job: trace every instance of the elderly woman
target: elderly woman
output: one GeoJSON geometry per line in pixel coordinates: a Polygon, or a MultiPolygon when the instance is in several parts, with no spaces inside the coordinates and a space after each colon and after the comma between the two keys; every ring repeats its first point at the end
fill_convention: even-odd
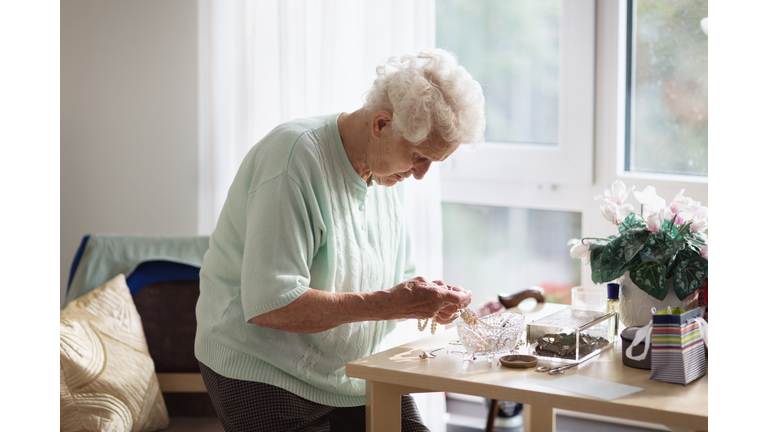
{"type": "MultiPolygon", "coordinates": [[[[400,188],[391,187],[412,176],[422,180],[432,163],[444,161],[463,143],[479,143],[485,129],[484,98],[479,84],[458,64],[454,55],[444,50],[423,50],[416,56],[393,57],[377,68],[377,77],[362,108],[354,112],[294,120],[278,126],[253,147],[246,156],[230,189],[201,268],[195,349],[206,386],[226,431],[331,430],[365,430],[365,382],[345,376],[345,363],[372,354],[399,319],[434,317],[439,324],[451,323],[470,302],[471,291],[413,276],[400,188]]],[[[411,396],[403,398],[403,430],[425,430],[411,396]]]]}

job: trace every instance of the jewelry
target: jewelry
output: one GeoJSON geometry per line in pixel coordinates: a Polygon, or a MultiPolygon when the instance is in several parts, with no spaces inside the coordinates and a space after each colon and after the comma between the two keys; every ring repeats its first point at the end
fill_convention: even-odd
{"type": "MultiPolygon", "coordinates": [[[[576,345],[575,333],[567,334],[563,332],[558,334],[545,334],[537,339],[536,353],[541,356],[556,357],[570,359],[575,359],[576,345]]],[[[601,337],[594,337],[586,333],[580,333],[579,352],[581,357],[608,345],[608,341],[601,337]]]]}
{"type": "Polygon", "coordinates": [[[442,348],[438,348],[433,350],[428,353],[426,351],[422,351],[422,353],[418,357],[422,360],[426,360],[430,358],[434,358],[436,357],[435,352],[444,349],[442,348]]]}
{"type": "MultiPolygon", "coordinates": [[[[472,311],[466,308],[461,310],[460,311],[460,315],[462,319],[465,323],[471,327],[473,327],[478,324],[482,324],[488,327],[494,328],[482,320],[472,311]]],[[[503,327],[506,323],[505,321],[501,326],[503,327]]]]}
{"type": "Polygon", "coordinates": [[[418,319],[418,330],[420,331],[424,331],[429,321],[428,317],[426,320],[425,318],[423,325],[422,323],[422,319],[418,319]]]}
{"type": "MultiPolygon", "coordinates": [[[[423,323],[422,324],[422,319],[418,319],[418,327],[419,331],[424,331],[426,328],[428,324],[430,319],[426,318],[427,319],[423,319],[423,323]]],[[[432,335],[434,335],[436,331],[437,327],[436,317],[432,317],[432,322],[430,330],[432,335]]]]}

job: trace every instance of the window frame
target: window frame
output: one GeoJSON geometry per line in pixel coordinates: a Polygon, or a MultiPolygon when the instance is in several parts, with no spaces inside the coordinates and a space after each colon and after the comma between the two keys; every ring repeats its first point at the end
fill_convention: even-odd
{"type": "MultiPolygon", "coordinates": [[[[594,96],[594,134],[588,150],[595,163],[590,165],[592,179],[590,183],[570,182],[557,183],[555,176],[544,175],[529,178],[503,179],[476,173],[456,174],[453,160],[459,160],[465,155],[459,150],[440,167],[442,195],[442,201],[456,203],[516,207],[550,210],[577,211],[582,213],[582,236],[601,237],[615,234],[615,228],[603,218],[599,208],[601,204],[593,198],[601,194],[616,180],[621,180],[629,187],[634,185],[641,190],[649,185],[656,187],[658,195],[669,201],[683,188],[686,195],[708,206],[708,182],[699,177],[679,175],[669,175],[640,172],[627,172],[623,170],[625,98],[626,54],[626,7],[623,2],[598,2],[594,7],[593,31],[595,36],[592,79],[594,96]]],[[[592,286],[589,267],[581,266],[581,286],[592,286]]],[[[481,171],[491,170],[488,166],[476,165],[472,168],[481,171]]],[[[563,253],[568,253],[568,247],[564,244],[563,253]]]]}
{"type": "MultiPolygon", "coordinates": [[[[594,0],[562,0],[562,11],[560,39],[560,101],[558,111],[558,145],[485,142],[472,151],[458,151],[441,169],[442,176],[450,186],[455,181],[471,180],[493,182],[513,182],[522,183],[537,182],[561,184],[591,184],[593,180],[594,104],[595,14],[596,4],[594,0]]],[[[461,190],[453,190],[449,187],[447,193],[464,195],[461,190]]]]}
{"type": "Polygon", "coordinates": [[[618,142],[616,168],[617,176],[629,179],[640,179],[701,184],[708,184],[708,176],[639,171],[630,170],[627,156],[632,142],[632,134],[634,118],[631,114],[636,92],[634,76],[636,33],[636,18],[634,14],[637,0],[618,1],[618,34],[618,60],[624,80],[618,79],[617,102],[617,138],[618,142]],[[633,14],[628,13],[631,7],[633,14]]]}

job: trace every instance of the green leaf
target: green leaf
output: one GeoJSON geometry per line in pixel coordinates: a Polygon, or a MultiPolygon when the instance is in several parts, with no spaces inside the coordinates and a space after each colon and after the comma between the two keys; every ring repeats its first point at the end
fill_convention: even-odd
{"type": "Polygon", "coordinates": [[[683,238],[678,230],[676,225],[671,222],[672,221],[665,220],[660,228],[660,232],[668,233],[670,237],[674,239],[675,242],[679,243],[683,241],[683,238]]]}
{"type": "Polygon", "coordinates": [[[628,215],[618,227],[618,231],[621,232],[632,229],[633,228],[640,227],[644,228],[645,224],[644,224],[643,220],[637,217],[636,213],[633,212],[628,215]]]}
{"type": "Polygon", "coordinates": [[[590,258],[592,274],[591,275],[592,281],[597,284],[602,283],[600,276],[601,270],[601,264],[603,253],[608,244],[601,245],[594,244],[590,246],[590,258]]]}
{"type": "Polygon", "coordinates": [[[642,261],[638,253],[632,260],[626,263],[623,269],[624,273],[625,272],[634,268],[643,263],[642,262],[642,261]]]}
{"type": "Polygon", "coordinates": [[[603,252],[601,259],[600,276],[601,281],[608,282],[618,278],[625,272],[624,267],[626,264],[623,251],[619,245],[620,239],[617,239],[607,245],[603,252]]]}
{"type": "Polygon", "coordinates": [[[678,247],[673,254],[666,266],[665,279],[669,279],[673,277],[674,271],[681,260],[681,251],[685,251],[684,250],[685,245],[683,244],[678,247]]]}
{"type": "Polygon", "coordinates": [[[675,270],[674,275],[674,289],[678,298],[682,300],[689,296],[698,289],[701,284],[708,274],[708,261],[700,256],[693,256],[691,258],[681,261],[675,270]]]}
{"type": "Polygon", "coordinates": [[[697,240],[702,243],[706,243],[706,236],[699,232],[693,232],[691,235],[692,238],[697,240]]]}
{"type": "Polygon", "coordinates": [[[696,253],[700,255],[701,248],[706,242],[706,237],[701,234],[702,233],[697,232],[693,232],[685,238],[687,241],[691,249],[695,251],[696,253]]]}
{"type": "Polygon", "coordinates": [[[630,270],[630,278],[632,282],[645,292],[655,298],[662,300],[666,297],[669,289],[668,281],[664,278],[665,270],[664,265],[654,262],[645,262],[630,270]]]}
{"type": "Polygon", "coordinates": [[[626,262],[631,261],[640,250],[644,247],[648,237],[648,230],[643,226],[642,226],[629,229],[623,232],[615,241],[616,245],[615,250],[621,254],[626,262]]]}
{"type": "Polygon", "coordinates": [[[659,231],[650,234],[645,244],[645,246],[639,253],[643,262],[655,262],[665,264],[672,256],[679,246],[679,242],[676,242],[671,235],[664,231],[659,231]]]}
{"type": "Polygon", "coordinates": [[[679,253],[680,255],[682,260],[689,260],[696,257],[700,257],[698,253],[698,252],[695,251],[689,248],[682,248],[679,253]]]}

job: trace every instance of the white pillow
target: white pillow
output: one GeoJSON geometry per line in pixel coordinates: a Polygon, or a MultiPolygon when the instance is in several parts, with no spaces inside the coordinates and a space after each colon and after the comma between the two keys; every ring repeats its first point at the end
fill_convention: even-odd
{"type": "Polygon", "coordinates": [[[124,276],[120,274],[100,287],[72,301],[60,312],[60,431],[153,431],[169,427],[169,418],[155,372],[154,363],[149,354],[140,317],[135,307],[124,276]]]}

